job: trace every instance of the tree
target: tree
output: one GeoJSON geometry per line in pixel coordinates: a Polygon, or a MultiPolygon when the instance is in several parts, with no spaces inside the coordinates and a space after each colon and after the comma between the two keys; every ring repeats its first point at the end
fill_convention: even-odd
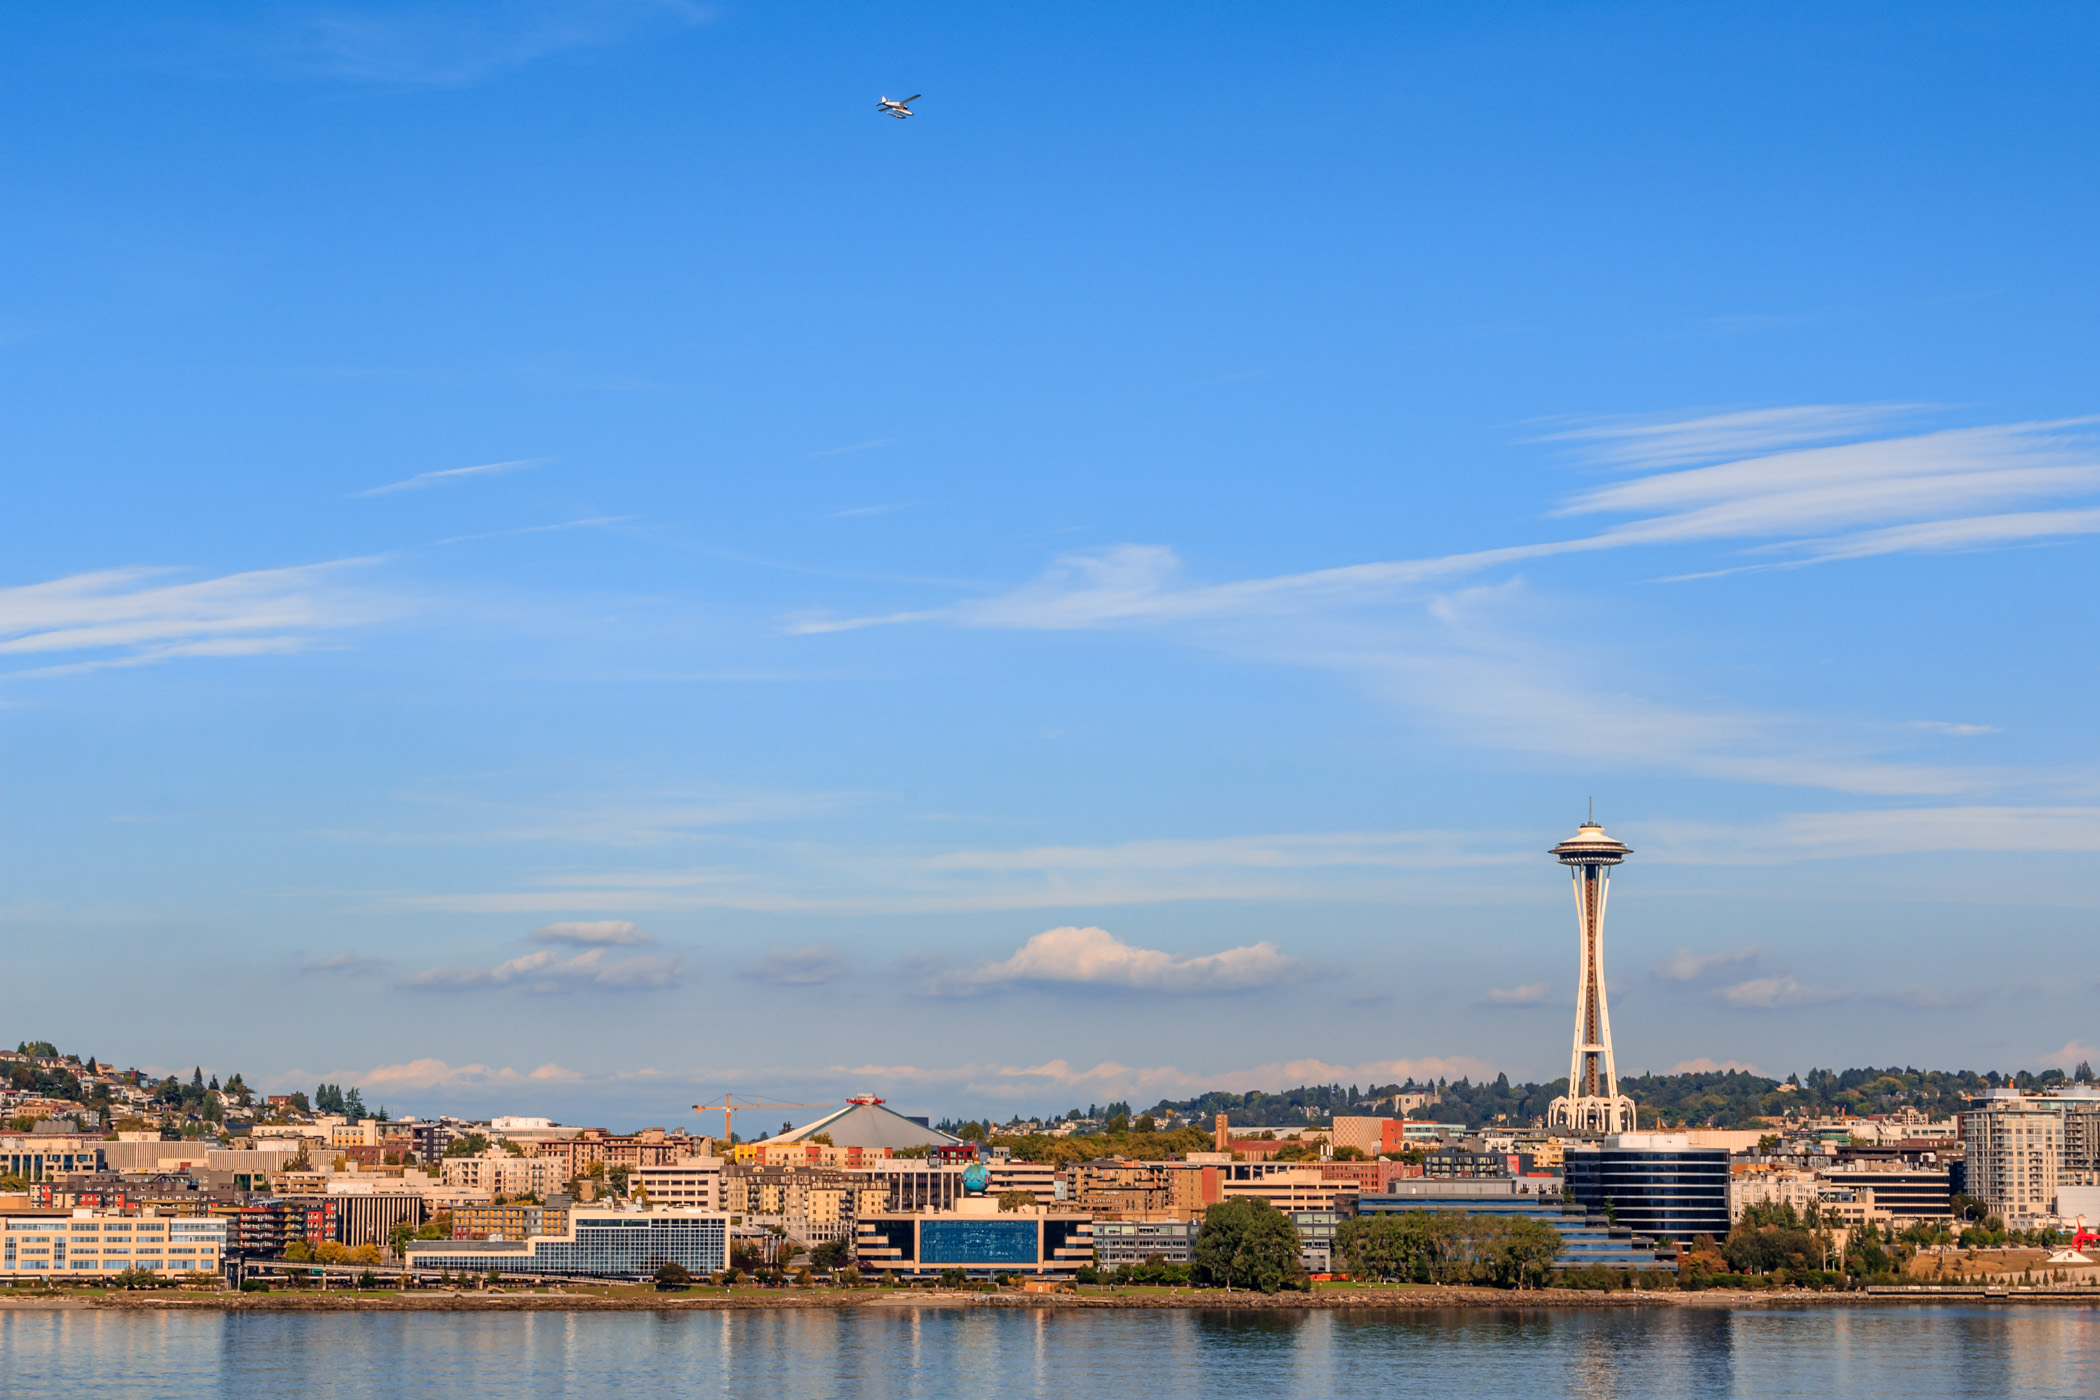
{"type": "Polygon", "coordinates": [[[360,1091],[352,1086],[342,1098],[342,1112],[353,1121],[362,1120],[366,1115],[365,1107],[362,1101],[360,1091]]]}
{"type": "Polygon", "coordinates": [[[996,1197],[999,1210],[1003,1212],[1012,1212],[1030,1208],[1036,1204],[1036,1198],[1033,1192],[1025,1190],[1012,1190],[1002,1192],[996,1197]]]}
{"type": "Polygon", "coordinates": [[[811,1262],[816,1268],[833,1273],[847,1264],[851,1256],[851,1246],[843,1237],[819,1243],[810,1253],[811,1262]]]}
{"type": "Polygon", "coordinates": [[[689,1270],[675,1262],[666,1262],[657,1269],[654,1276],[655,1286],[660,1290],[684,1289],[690,1287],[693,1281],[693,1277],[689,1270]]]}
{"type": "Polygon", "coordinates": [[[1207,1209],[1194,1249],[1195,1273],[1211,1283],[1252,1288],[1268,1293],[1303,1285],[1306,1275],[1300,1260],[1300,1240],[1291,1220],[1268,1202],[1240,1197],[1215,1204],[1207,1209]]]}
{"type": "Polygon", "coordinates": [[[201,1065],[193,1070],[193,1077],[191,1082],[193,1087],[202,1090],[205,1086],[205,1081],[201,1069],[201,1065]]]}
{"type": "Polygon", "coordinates": [[[304,1239],[295,1239],[286,1244],[282,1257],[288,1262],[310,1262],[315,1258],[313,1248],[304,1239]]]}

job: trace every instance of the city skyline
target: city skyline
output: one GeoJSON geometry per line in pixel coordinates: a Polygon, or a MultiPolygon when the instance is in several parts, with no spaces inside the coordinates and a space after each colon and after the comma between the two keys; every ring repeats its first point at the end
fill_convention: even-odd
{"type": "Polygon", "coordinates": [[[6,569],[0,587],[0,1023],[145,1069],[172,1044],[263,1089],[355,1083],[371,1102],[643,1123],[722,1091],[1022,1112],[1311,1083],[1559,1074],[1576,993],[1560,875],[1540,855],[1587,811],[1642,854],[1614,900],[1610,962],[1619,1073],[1900,1063],[2045,1070],[2090,1060],[2100,775],[2090,724],[2100,470],[2094,367],[2092,15],[1916,7],[1899,16],[1554,9],[1032,15],[547,0],[511,11],[204,7],[163,18],[97,5],[9,17],[0,96],[12,255],[0,292],[6,569]],[[880,93],[924,93],[909,122],[873,110],[880,93]]]}

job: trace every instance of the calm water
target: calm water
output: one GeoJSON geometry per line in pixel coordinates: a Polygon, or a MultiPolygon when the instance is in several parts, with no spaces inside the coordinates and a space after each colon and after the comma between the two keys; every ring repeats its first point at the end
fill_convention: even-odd
{"type": "Polygon", "coordinates": [[[80,1399],[207,1395],[274,1400],[385,1396],[707,1397],[1053,1397],[1057,1400],[1386,1395],[1647,1397],[1717,1395],[1809,1397],[1985,1395],[2089,1397],[2100,1393],[2100,1307],[1885,1307],[1827,1309],[1270,1315],[921,1309],[663,1314],[199,1315],[0,1311],[0,1394],[80,1399]]]}

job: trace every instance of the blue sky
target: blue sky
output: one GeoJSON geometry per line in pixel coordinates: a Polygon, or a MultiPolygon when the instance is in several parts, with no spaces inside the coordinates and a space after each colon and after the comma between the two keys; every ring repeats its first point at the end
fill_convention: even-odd
{"type": "Polygon", "coordinates": [[[0,778],[1,1017],[15,1032],[128,1063],[241,1071],[255,1084],[356,1083],[397,1110],[543,1111],[573,1121],[676,1123],[723,1089],[818,1101],[872,1089],[908,1110],[976,1115],[1321,1080],[1564,1071],[1576,950],[1563,875],[1543,853],[1586,809],[1637,850],[1617,881],[1607,952],[1621,1071],[1705,1064],[2039,1067],[2091,1054],[2100,769],[2092,725],[2100,459],[2094,14],[2078,6],[767,7],[544,0],[518,5],[53,6],[9,14],[0,51],[0,778]],[[918,92],[918,117],[880,118],[874,98],[918,92]]]}

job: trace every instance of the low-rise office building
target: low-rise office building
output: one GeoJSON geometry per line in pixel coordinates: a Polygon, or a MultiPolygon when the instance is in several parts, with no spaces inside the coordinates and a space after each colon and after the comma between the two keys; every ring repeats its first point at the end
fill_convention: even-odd
{"type": "Polygon", "coordinates": [[[1387,1193],[1358,1197],[1358,1215],[1394,1214],[1410,1211],[1435,1211],[1533,1219],[1552,1226],[1561,1235],[1562,1247],[1555,1268],[1603,1267],[1649,1271],[1674,1270],[1674,1248],[1663,1250],[1661,1241],[1612,1222],[1548,1188],[1552,1184],[1538,1179],[1488,1178],[1467,1180],[1415,1180],[1394,1182],[1387,1193]]]}
{"type": "Polygon", "coordinates": [[[103,1150],[104,1140],[76,1135],[32,1132],[0,1134],[0,1175],[14,1176],[30,1182],[81,1174],[98,1173],[109,1169],[103,1150]]]}
{"type": "Polygon", "coordinates": [[[454,1207],[451,1212],[453,1240],[483,1240],[522,1241],[535,1236],[566,1234],[568,1207],[531,1204],[476,1204],[454,1207]]]}
{"type": "Polygon", "coordinates": [[[1094,1222],[1093,1237],[1096,1264],[1102,1268],[1112,1268],[1127,1264],[1142,1264],[1156,1258],[1165,1263],[1186,1264],[1192,1262],[1195,1239],[1200,1230],[1200,1221],[1167,1217],[1156,1219],[1099,1220],[1094,1222]]]}
{"type": "Polygon", "coordinates": [[[1069,1277],[1095,1261],[1094,1220],[1084,1213],[1055,1211],[1039,1206],[1001,1212],[995,1200],[974,1196],[964,1198],[954,1210],[920,1214],[878,1214],[858,1220],[855,1241],[856,1261],[863,1272],[892,1276],[935,1274],[958,1269],[972,1277],[985,1278],[1004,1273],[1044,1277],[1069,1277]]]}
{"type": "Polygon", "coordinates": [[[63,1215],[19,1215],[0,1217],[0,1277],[46,1277],[114,1274],[133,1269],[173,1275],[217,1274],[227,1249],[226,1221],[208,1217],[168,1217],[149,1212],[125,1212],[80,1208],[63,1215]]]}
{"type": "Polygon", "coordinates": [[[1731,1224],[1730,1204],[1731,1184],[1730,1155],[1725,1149],[1693,1149],[1684,1133],[1629,1133],[1606,1136],[1597,1147],[1566,1151],[1565,1196],[1594,1213],[1607,1215],[1637,1235],[1687,1242],[1700,1233],[1719,1239],[1727,1234],[1731,1224]]]}
{"type": "Polygon", "coordinates": [[[651,1277],[665,1264],[677,1264],[699,1277],[727,1267],[730,1223],[727,1213],[678,1208],[647,1210],[580,1207],[571,1210],[564,1234],[535,1236],[521,1241],[410,1241],[405,1248],[405,1264],[417,1272],[637,1279],[651,1277]]]}
{"type": "Polygon", "coordinates": [[[669,1164],[638,1167],[631,1178],[631,1185],[646,1194],[652,1204],[685,1207],[711,1211],[723,1209],[724,1160],[718,1157],[690,1157],[669,1164]]]}

